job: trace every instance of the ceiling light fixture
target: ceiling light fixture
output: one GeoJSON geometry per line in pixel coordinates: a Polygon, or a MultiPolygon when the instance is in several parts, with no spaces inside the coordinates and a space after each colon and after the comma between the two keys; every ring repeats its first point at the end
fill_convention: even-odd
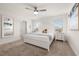
{"type": "Polygon", "coordinates": [[[34,11],[34,14],[37,15],[38,13],[38,11],[34,11]]]}

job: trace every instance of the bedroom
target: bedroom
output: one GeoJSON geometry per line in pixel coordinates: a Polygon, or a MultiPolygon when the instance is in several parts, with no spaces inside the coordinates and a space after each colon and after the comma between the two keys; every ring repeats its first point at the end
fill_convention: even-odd
{"type": "MultiPolygon", "coordinates": [[[[54,56],[57,55],[61,56],[66,55],[79,55],[78,38],[77,40],[78,36],[75,38],[74,34],[72,34],[72,33],[79,34],[79,32],[75,31],[69,31],[69,26],[68,19],[70,18],[68,18],[70,14],[70,11],[72,11],[72,9],[75,4],[73,3],[3,3],[1,4],[0,5],[0,23],[1,21],[0,26],[1,24],[0,33],[0,55],[27,55],[25,56],[30,55],[47,55],[51,56],[50,55],[54,56]],[[43,9],[43,11],[39,12],[38,11],[40,10],[43,9]],[[34,14],[35,10],[38,13],[34,14]],[[69,43],[69,44],[66,42],[64,41],[68,41],[69,43]],[[9,30],[5,30],[7,29],[9,28],[9,30]],[[60,40],[56,40],[56,38],[58,39],[60,40]],[[60,32],[62,33],[60,34],[59,32],[60,32]],[[59,34],[59,36],[57,36],[58,34],[59,34]],[[75,40],[72,39],[74,38],[75,40]],[[9,22],[10,20],[10,24],[9,22]],[[57,30],[57,34],[56,33],[57,30]],[[67,34],[67,38],[66,36],[67,34]],[[75,41],[76,40],[78,41],[75,41]],[[43,48],[45,49],[42,49],[43,48]]],[[[78,15],[78,12],[77,13],[78,15]]]]}

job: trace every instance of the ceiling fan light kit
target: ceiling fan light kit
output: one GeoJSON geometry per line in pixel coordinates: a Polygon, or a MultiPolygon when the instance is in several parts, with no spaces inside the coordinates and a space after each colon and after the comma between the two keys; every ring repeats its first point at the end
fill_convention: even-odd
{"type": "Polygon", "coordinates": [[[32,7],[33,9],[30,8],[25,8],[29,10],[33,10],[34,11],[34,15],[38,15],[38,12],[43,12],[48,10],[45,9],[38,10],[38,8],[35,6],[32,7]],[[34,9],[34,10],[33,9],[34,9]]]}
{"type": "Polygon", "coordinates": [[[39,13],[36,11],[34,11],[34,14],[37,15],[39,13]]]}

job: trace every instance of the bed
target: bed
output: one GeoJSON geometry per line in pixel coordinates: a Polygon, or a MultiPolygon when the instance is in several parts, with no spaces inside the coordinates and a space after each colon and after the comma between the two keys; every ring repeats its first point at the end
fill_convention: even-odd
{"type": "Polygon", "coordinates": [[[54,39],[54,34],[52,33],[45,34],[43,33],[28,33],[30,34],[25,34],[24,37],[24,41],[25,43],[29,43],[46,49],[49,51],[49,48],[54,39]]]}

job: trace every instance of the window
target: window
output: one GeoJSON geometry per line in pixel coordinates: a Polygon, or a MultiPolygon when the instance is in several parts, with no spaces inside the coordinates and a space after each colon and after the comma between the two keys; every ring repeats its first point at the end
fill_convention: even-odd
{"type": "Polygon", "coordinates": [[[69,19],[70,23],[70,30],[74,30],[72,31],[78,30],[78,6],[77,5],[79,4],[75,4],[70,13],[70,21],[69,19]]]}
{"type": "Polygon", "coordinates": [[[54,28],[57,30],[62,30],[63,32],[63,24],[64,24],[63,20],[59,19],[55,19],[57,20],[54,20],[54,28]]]}

